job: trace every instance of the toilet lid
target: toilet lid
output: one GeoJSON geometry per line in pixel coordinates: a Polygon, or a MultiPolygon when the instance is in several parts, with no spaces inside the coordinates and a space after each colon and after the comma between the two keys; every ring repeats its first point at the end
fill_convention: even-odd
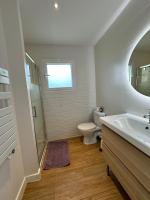
{"type": "Polygon", "coordinates": [[[97,127],[96,126],[94,123],[90,122],[88,123],[83,123],[78,125],[78,129],[82,130],[83,131],[88,131],[93,129],[97,127]]]}

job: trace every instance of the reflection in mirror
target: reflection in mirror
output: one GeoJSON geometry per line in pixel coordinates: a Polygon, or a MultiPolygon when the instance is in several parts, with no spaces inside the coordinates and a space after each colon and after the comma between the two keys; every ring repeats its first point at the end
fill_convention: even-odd
{"type": "Polygon", "coordinates": [[[136,90],[144,95],[149,96],[150,96],[150,30],[140,41],[134,50],[131,56],[129,63],[129,80],[131,84],[136,90]]]}

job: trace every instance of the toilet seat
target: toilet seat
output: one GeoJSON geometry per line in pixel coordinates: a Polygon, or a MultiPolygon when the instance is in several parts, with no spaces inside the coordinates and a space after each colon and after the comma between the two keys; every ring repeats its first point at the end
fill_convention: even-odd
{"type": "Polygon", "coordinates": [[[96,128],[96,125],[92,122],[88,122],[90,123],[83,123],[78,125],[78,129],[82,131],[91,131],[96,128]]]}

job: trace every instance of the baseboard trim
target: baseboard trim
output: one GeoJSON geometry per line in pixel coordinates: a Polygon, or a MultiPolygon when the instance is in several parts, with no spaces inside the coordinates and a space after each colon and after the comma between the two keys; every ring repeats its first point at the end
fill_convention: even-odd
{"type": "Polygon", "coordinates": [[[33,182],[38,181],[41,179],[41,169],[39,168],[37,173],[27,176],[26,177],[26,182],[29,183],[33,182]]]}
{"type": "MultiPolygon", "coordinates": [[[[24,177],[24,178],[20,187],[17,195],[15,200],[22,200],[24,192],[26,188],[27,183],[35,182],[40,180],[41,178],[41,170],[42,168],[45,155],[47,146],[47,144],[46,144],[44,149],[42,157],[40,163],[40,168],[39,168],[37,173],[29,175],[29,176],[24,177]]],[[[65,139],[70,139],[72,138],[81,137],[81,135],[76,135],[78,134],[70,136],[66,136],[59,138],[61,137],[57,137],[49,138],[48,141],[51,141],[65,139]]]]}
{"type": "Polygon", "coordinates": [[[43,169],[43,165],[44,161],[47,148],[47,143],[49,142],[46,142],[43,152],[42,157],[40,163],[40,169],[42,170],[43,169]]]}
{"type": "Polygon", "coordinates": [[[79,134],[74,134],[76,135],[67,136],[69,135],[63,136],[61,136],[48,138],[48,142],[53,141],[64,139],[68,139],[80,137],[83,135],[79,134]]]}
{"type": "Polygon", "coordinates": [[[23,181],[22,182],[21,187],[20,187],[17,195],[15,200],[22,200],[23,196],[27,183],[38,181],[41,179],[41,169],[39,168],[38,172],[34,174],[24,177],[23,181]]]}
{"type": "Polygon", "coordinates": [[[25,177],[22,182],[21,187],[20,187],[17,195],[15,200],[22,200],[25,189],[27,184],[26,179],[25,177]]]}

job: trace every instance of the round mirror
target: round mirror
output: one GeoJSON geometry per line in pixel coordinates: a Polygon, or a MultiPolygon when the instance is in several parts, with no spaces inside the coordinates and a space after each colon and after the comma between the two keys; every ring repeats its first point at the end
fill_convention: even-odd
{"type": "Polygon", "coordinates": [[[129,80],[132,86],[139,92],[144,95],[149,96],[150,96],[150,30],[140,41],[137,45],[132,54],[129,63],[129,80]]]}

